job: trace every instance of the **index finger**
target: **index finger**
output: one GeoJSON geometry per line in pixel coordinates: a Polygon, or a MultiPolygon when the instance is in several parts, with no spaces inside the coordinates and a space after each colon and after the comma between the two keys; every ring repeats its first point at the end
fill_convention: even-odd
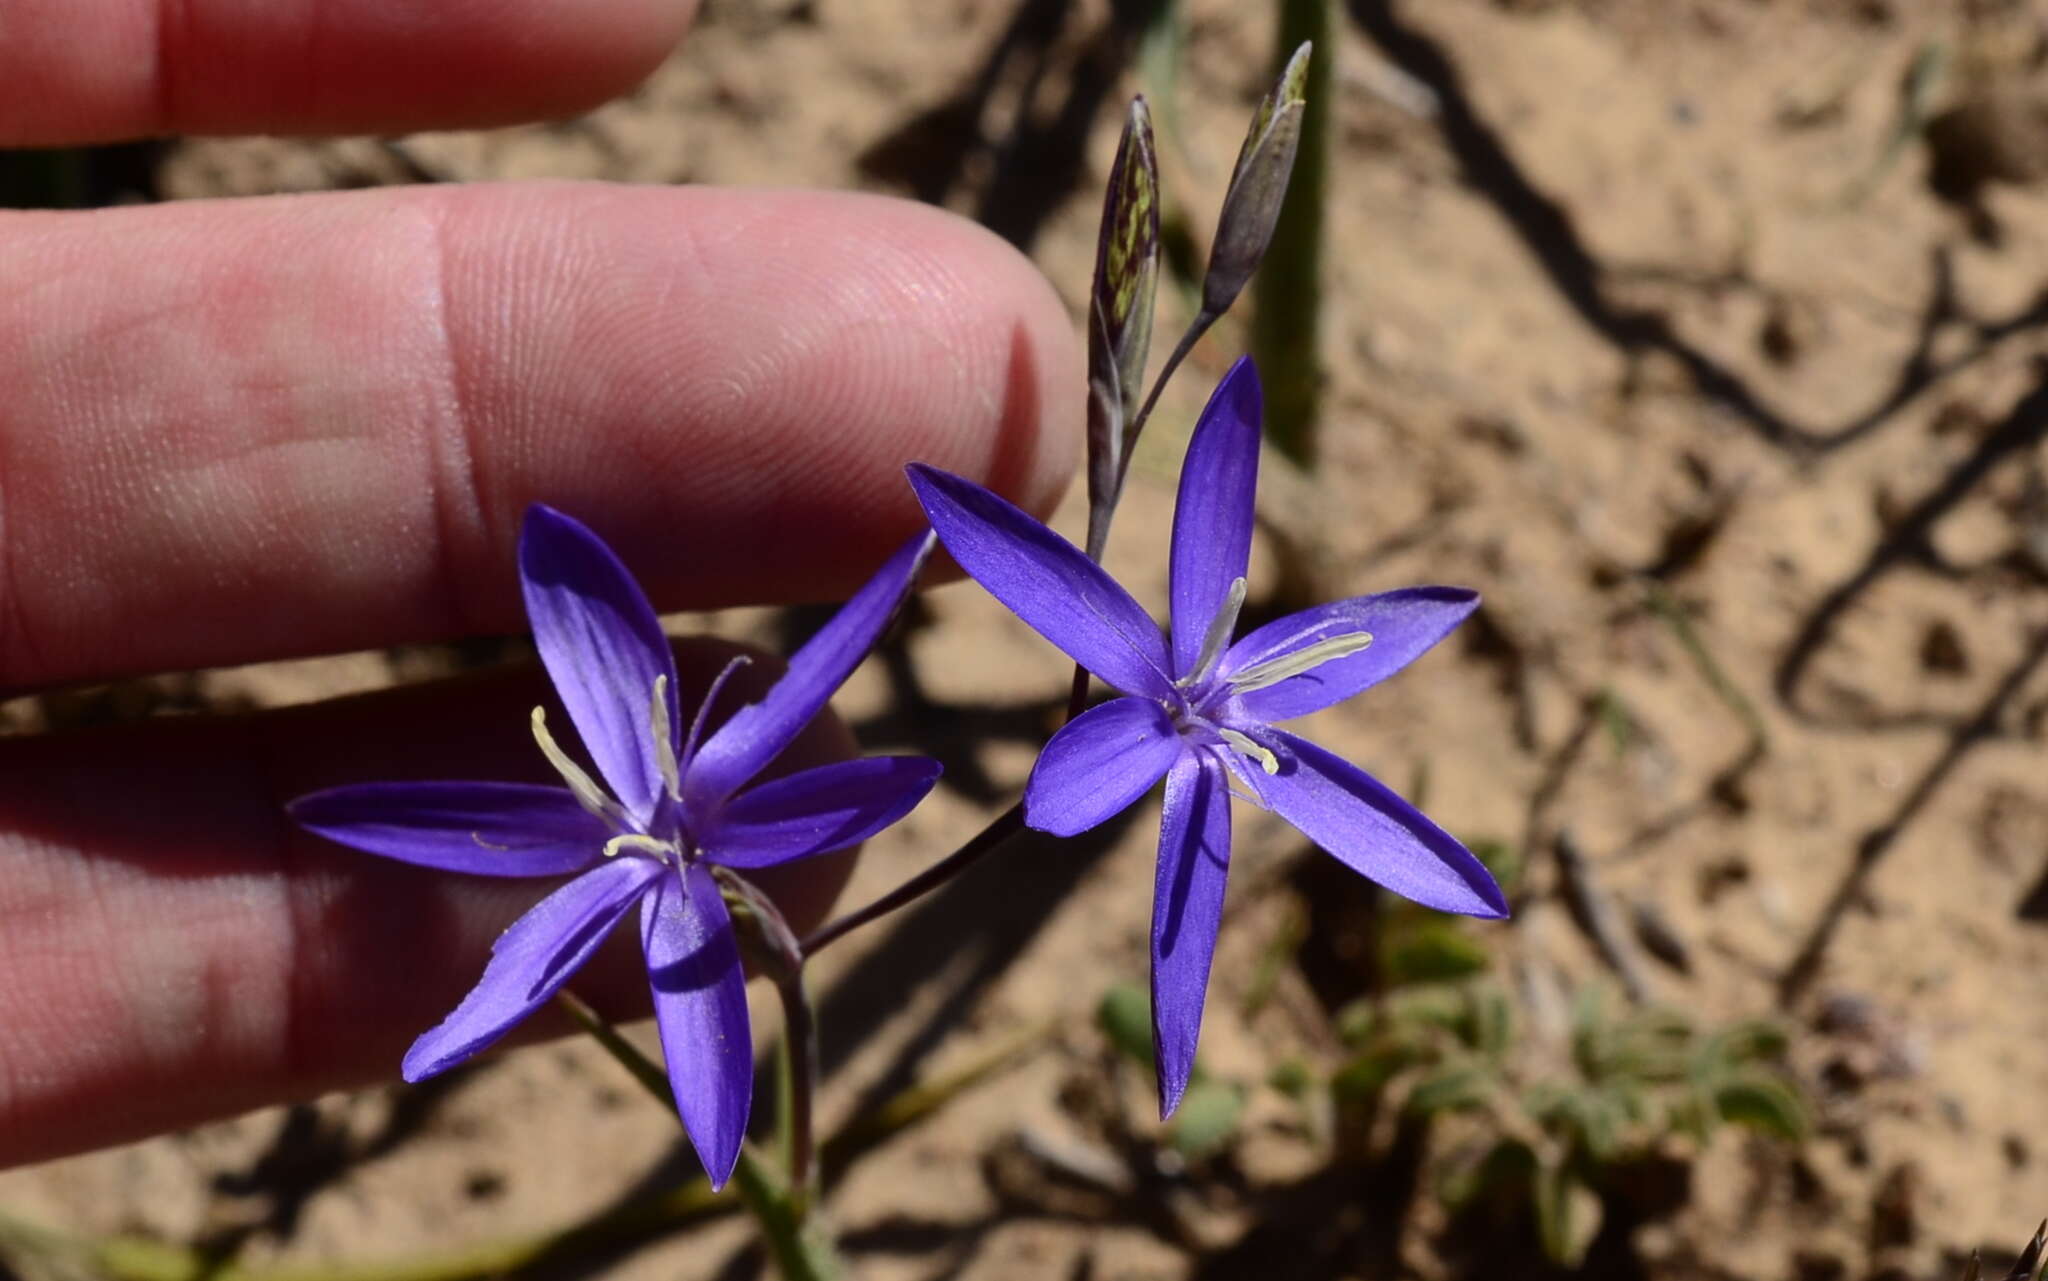
{"type": "Polygon", "coordinates": [[[0,687],[22,686],[511,630],[520,626],[510,555],[524,506],[543,500],[588,522],[640,572],[656,605],[671,609],[832,598],[858,582],[921,523],[900,469],[917,457],[975,477],[1042,511],[1064,487],[1079,437],[1079,356],[1061,303],[1025,259],[981,228],[925,206],[846,194],[530,184],[414,189],[0,218],[0,687]]]}
{"type": "Polygon", "coordinates": [[[10,0],[0,18],[0,145],[51,145],[170,133],[362,133],[492,125],[575,114],[629,89],[657,65],[689,23],[696,0],[179,0],[10,0]]]}

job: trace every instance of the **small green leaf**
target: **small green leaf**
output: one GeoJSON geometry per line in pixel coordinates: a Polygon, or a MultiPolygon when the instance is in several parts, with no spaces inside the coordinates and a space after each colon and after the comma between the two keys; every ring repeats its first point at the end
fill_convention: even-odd
{"type": "Polygon", "coordinates": [[[1446,982],[1467,978],[1488,969],[1491,957],[1484,945],[1449,918],[1433,915],[1387,931],[1382,942],[1382,971],[1389,985],[1446,982]]]}
{"type": "Polygon", "coordinates": [[[1398,989],[1385,999],[1384,1020],[1392,1027],[1409,1030],[1439,1029],[1463,1036],[1469,1015],[1469,1000],[1464,990],[1455,984],[1433,983],[1398,989]]]}
{"type": "Polygon", "coordinates": [[[1407,1106],[1411,1112],[1425,1116],[1443,1112],[1469,1110],[1482,1104],[1488,1097],[1492,1083],[1490,1074],[1476,1064],[1458,1063],[1440,1068],[1419,1080],[1408,1095],[1407,1106]]]}
{"type": "Polygon", "coordinates": [[[1481,1198],[1512,1194],[1517,1200],[1529,1194],[1537,1168],[1536,1154],[1526,1143],[1515,1139],[1500,1139],[1477,1160],[1450,1168],[1438,1183],[1438,1197],[1453,1211],[1461,1210],[1481,1198]]]}
{"type": "Polygon", "coordinates": [[[1175,1114],[1172,1129],[1172,1144],[1185,1157],[1195,1160],[1211,1155],[1225,1147],[1235,1135],[1243,1113],[1244,1099],[1241,1090],[1233,1084],[1211,1080],[1191,1084],[1175,1114]]]}
{"type": "Polygon", "coordinates": [[[1101,999],[1097,1011],[1098,1026],[1115,1049],[1132,1060],[1151,1068],[1155,1064],[1150,1001],[1148,991],[1135,984],[1119,984],[1109,989],[1101,999]]]}
{"type": "Polygon", "coordinates": [[[1349,1060],[1333,1075],[1330,1085],[1333,1098],[1341,1103],[1365,1101],[1379,1094],[1394,1077],[1419,1061],[1415,1047],[1393,1041],[1386,1041],[1368,1047],[1349,1060]]]}
{"type": "Polygon", "coordinates": [[[1714,1033],[1703,1041],[1696,1055],[1695,1070],[1713,1073],[1725,1071],[1745,1063],[1781,1060],[1790,1046],[1785,1028],[1772,1020],[1750,1019],[1736,1022],[1714,1033]]]}
{"type": "Polygon", "coordinates": [[[1597,1195],[1563,1166],[1550,1166],[1537,1169],[1533,1181],[1533,1199],[1540,1239],[1546,1256],[1561,1267],[1577,1268],[1598,1232],[1602,1216],[1602,1207],[1597,1195]]]}
{"type": "Polygon", "coordinates": [[[1513,1030],[1513,1011],[1506,992],[1491,984],[1475,986],[1471,993],[1474,1035],[1472,1039],[1474,1047],[1479,1053],[1495,1059],[1504,1057],[1512,1044],[1513,1030]]]}
{"type": "Polygon", "coordinates": [[[1714,1089],[1713,1096],[1714,1109],[1723,1120],[1748,1127],[1768,1135],[1796,1143],[1804,1140],[1809,1129],[1809,1118],[1804,1102],[1785,1080],[1774,1074],[1753,1068],[1741,1071],[1714,1089]]]}
{"type": "Polygon", "coordinates": [[[1299,1102],[1307,1098],[1315,1080],[1312,1070],[1306,1062],[1297,1057],[1290,1057],[1274,1065],[1268,1074],[1267,1083],[1271,1088],[1292,1100],[1299,1102]]]}

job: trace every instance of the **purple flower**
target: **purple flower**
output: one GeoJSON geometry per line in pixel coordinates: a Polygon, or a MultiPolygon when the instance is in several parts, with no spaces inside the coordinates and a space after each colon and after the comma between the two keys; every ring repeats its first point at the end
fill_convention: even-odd
{"type": "Polygon", "coordinates": [[[740,658],[722,673],[683,733],[672,652],[651,608],[622,564],[592,532],[559,512],[535,505],[525,518],[518,554],[527,610],[541,659],[598,773],[595,779],[555,744],[539,707],[531,717],[534,736],[566,787],[490,782],[400,782],[339,787],[300,798],[289,809],[301,826],[341,843],[413,864],[494,876],[574,876],[503,932],[479,983],[444,1022],[419,1038],[402,1061],[405,1080],[419,1081],[467,1060],[552,997],[637,902],[663,1052],[681,1118],[714,1186],[723,1186],[736,1161],[751,1102],[752,1045],[740,958],[725,902],[707,864],[739,869],[761,868],[854,845],[900,819],[928,793],[941,771],[936,761],[885,756],[829,765],[748,786],[804,729],[870,648],[909,587],[932,543],[928,534],[905,546],[791,661],[771,691],[705,735],[709,711],[740,658]]]}
{"type": "Polygon", "coordinates": [[[1485,867],[1456,840],[1374,778],[1319,747],[1273,725],[1329,706],[1394,674],[1444,637],[1477,607],[1477,594],[1460,588],[1418,587],[1331,603],[1270,623],[1230,643],[1245,594],[1259,447],[1260,391],[1250,360],[1240,360],[1220,384],[1193,432],[1181,477],[1171,551],[1171,627],[1163,632],[1125,590],[1079,550],[1027,514],[971,482],[922,465],[909,468],[913,485],[940,539],[963,568],[1029,625],[1123,695],[1084,713],[1054,735],[1036,762],[1025,793],[1026,822],[1062,837],[1086,831],[1125,809],[1166,778],[1152,932],[1152,1001],[1162,1114],[1178,1105],[1192,1066],[1228,864],[1232,779],[1248,801],[1281,815],[1322,848],[1369,879],[1431,908],[1485,917],[1505,916],[1505,900],[1485,867]]]}

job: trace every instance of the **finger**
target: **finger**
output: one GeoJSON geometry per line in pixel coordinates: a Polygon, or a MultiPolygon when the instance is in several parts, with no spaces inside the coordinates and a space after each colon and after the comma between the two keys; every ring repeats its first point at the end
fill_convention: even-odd
{"type": "Polygon", "coordinates": [[[426,128],[474,127],[572,115],[626,91],[653,70],[688,25],[695,0],[608,0],[601,4],[540,0],[423,4],[407,0],[33,0],[9,5],[0,50],[0,145],[51,145],[170,133],[384,133],[426,128]]]}
{"type": "Polygon", "coordinates": [[[522,509],[543,500],[587,522],[618,550],[664,608],[842,596],[922,522],[900,469],[915,458],[973,477],[1040,511],[1063,489],[1078,442],[1081,369],[1064,310],[1035,269],[1000,240],[954,216],[902,201],[819,193],[512,184],[0,218],[0,686],[25,685],[518,628],[512,546],[522,509]]]}
{"type": "MultiPolygon", "coordinates": [[[[406,1046],[445,1016],[481,974],[493,938],[547,892],[550,882],[495,880],[430,871],[335,846],[290,827],[282,804],[317,787],[384,779],[458,777],[553,781],[523,731],[527,710],[546,693],[538,672],[527,671],[253,717],[148,724],[123,730],[0,742],[0,975],[0,1166],[98,1146],[325,1090],[395,1077],[406,1046]]],[[[776,895],[800,932],[818,921],[850,871],[850,856],[831,855],[754,878],[776,895]]],[[[626,1014],[645,1011],[648,986],[631,927],[571,987],[626,1014]]],[[[796,768],[851,756],[851,736],[829,715],[815,724],[777,768],[796,768]]],[[[719,643],[679,646],[679,679],[691,707],[733,651],[719,643]]],[[[771,661],[741,669],[757,697],[780,667],[771,661]]]]}

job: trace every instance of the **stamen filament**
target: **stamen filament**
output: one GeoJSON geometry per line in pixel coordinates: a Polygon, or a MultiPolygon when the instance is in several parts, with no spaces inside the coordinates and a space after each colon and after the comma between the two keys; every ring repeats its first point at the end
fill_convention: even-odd
{"type": "Polygon", "coordinates": [[[1235,692],[1240,694],[1266,688],[1330,662],[1362,651],[1371,645],[1373,638],[1370,632],[1358,631],[1329,637],[1287,654],[1250,666],[1231,677],[1229,683],[1235,692]]]}
{"type": "Polygon", "coordinates": [[[1189,683],[1204,678],[1212,669],[1233,634],[1247,591],[1247,580],[1241,576],[1233,580],[1217,612],[1211,619],[1197,661],[1182,683],[1189,683]]]}
{"type": "Polygon", "coordinates": [[[679,768],[673,740],[673,730],[668,707],[668,676],[662,673],[654,682],[650,720],[656,755],[656,762],[669,797],[673,800],[680,800],[679,768]]]}
{"type": "Polygon", "coordinates": [[[714,680],[701,702],[695,716],[681,755],[681,761],[686,765],[694,756],[703,736],[711,709],[728,680],[736,671],[750,663],[750,657],[739,655],[730,660],[714,680]]]}
{"type": "Polygon", "coordinates": [[[631,828],[631,823],[623,808],[600,787],[587,773],[560,748],[546,727],[544,707],[536,706],[531,717],[532,732],[540,749],[579,803],[589,812],[618,828],[631,828]]]}

